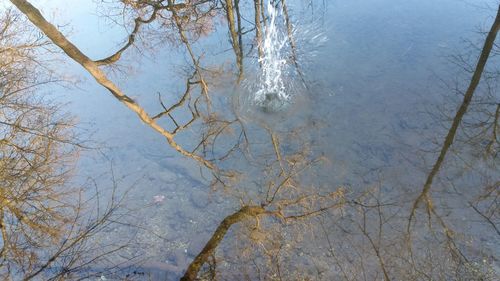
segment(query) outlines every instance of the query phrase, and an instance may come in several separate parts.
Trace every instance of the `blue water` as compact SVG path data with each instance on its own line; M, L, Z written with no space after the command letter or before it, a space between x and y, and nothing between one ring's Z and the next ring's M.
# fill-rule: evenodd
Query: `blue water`
M409 202L421 188L449 126L449 120L439 115L445 107L451 113L461 100L442 81L465 83L466 77L458 66L452 63L452 56L469 52L467 41L481 44L478 29L488 28L494 11L482 7L495 1L476 3L455 0L433 1L428 0L392 1L385 0L315 1L313 7L299 0L289 2L290 13L297 26L298 49L306 85L295 75L283 75L282 81L292 92L287 109L274 113L264 112L244 102L235 109L247 126L251 141L252 161L238 155L220 163L221 167L236 168L245 174L232 190L211 190L209 177L202 175L196 163L181 156L168 146L163 138L141 123L134 114L120 104L76 65L64 58L66 71L81 80L77 87L51 89L63 102L70 102L68 109L77 114L82 132L92 132L91 141L102 149L83 152L76 181L98 175L98 183L105 189L111 181L103 172L113 169L119 179L120 193L130 188L125 204L134 214L125 219L141 227L116 226L115 231L102 235L109 241L131 238L137 244L125 256L140 253L145 265L158 278L177 278L203 246L221 220L239 207L241 200L260 200L262 186L267 180L262 168L274 156L265 127L272 128L280 138L284 154L298 150L298 139L307 143L312 155L324 157L327 161L304 175L304 182L313 184L324 191L332 191L341 186L348 188L353 197L369 190L381 194L386 201ZM159 112L158 93L168 102L173 102L182 94L188 58L183 49L154 41L142 55L133 49L126 54L121 71L109 71L122 89L152 112ZM467 248L477 260L483 257L498 267L498 239L487 226L476 223L471 210L461 211L462 202L456 197L446 195L454 186L462 192L488 182L498 182L497 158L485 163L475 158L472 153L465 153L463 158L451 156L436 183L436 201L450 208L449 222L475 247ZM74 43L92 58L105 57L120 45L127 33L101 17L93 1L76 1L82 6L76 9L66 1L39 1L47 15L55 10L55 22L64 25ZM230 72L211 80L210 90L215 110L228 117L234 104L234 95L239 99L255 93L245 83L258 80L257 61L253 52L245 61L247 81L238 86ZM222 20L213 34L193 45L197 53L205 52L204 64L212 66L231 64L233 58L227 39L226 27ZM179 136L178 142L187 147L195 147L201 128L195 126ZM319 253L327 247L324 235L306 243L303 247ZM332 239L343 236L333 221L326 219L325 225L331 228ZM325 280L332 280L337 273L325 266ZM189 119L189 112L180 110L176 116L181 119ZM471 151L471 147L458 144L456 150ZM229 241L220 251L232 252ZM228 143L221 141L217 149L223 151ZM154 196L165 196L161 202L154 202ZM235 239L237 233L229 232L230 239ZM475 163L476 170L463 163ZM389 240L396 230L383 237ZM227 139L232 140L238 135L237 131ZM401 212L407 215L408 210L401 206Z

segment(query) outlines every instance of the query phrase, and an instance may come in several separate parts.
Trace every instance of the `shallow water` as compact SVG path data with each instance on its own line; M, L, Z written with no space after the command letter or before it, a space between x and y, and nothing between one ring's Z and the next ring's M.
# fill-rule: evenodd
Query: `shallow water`
M307 149L313 157L324 157L326 163L308 168L301 181L319 192L332 192L342 185L352 198L369 190L379 194L382 201L406 203L416 198L436 157L450 124L450 119L439 115L447 109L452 117L461 100L443 81L467 85L467 77L450 56L471 52L465 41L481 42L478 26L488 29L495 10L483 9L464 1L360 1L315 1L312 7L299 0L289 2L290 14L297 24L298 56L305 83L296 75L284 76L288 89L293 92L290 104L285 110L267 112L247 101L256 87L249 86L256 80L258 64L252 56L245 58L245 80L239 85L232 75L223 75L211 82L210 92L214 111L230 118L235 112L245 125L249 140L249 146L219 163L220 167L239 171L244 175L231 190L211 189L209 172L200 173L199 165L175 152L162 139L98 86L75 65L67 64L69 71L84 79L77 89L65 90L61 100L71 102L70 110L76 112L83 129L93 132L92 141L102 147L99 152L86 151L80 160L77 180L96 176L101 187L111 184L106 172L112 169L116 175L121 193L130 188L126 198L127 221L137 227L118 226L103 235L103 241L132 239L134 246L124 256L141 258L136 270L148 272L155 279L177 279L206 243L221 220L239 208L242 201L260 203L265 185L275 172L266 170L275 157L267 127L276 134L284 157ZM476 146L459 141L444 166L435 185L435 199L449 211L448 223L465 236L464 249L476 260L484 259L498 270L499 237L470 210L466 210L457 194L463 193L472 201L474 189L489 183L498 183L498 156L484 160L474 155ZM144 55L132 54L126 59L140 59L127 74L118 73L114 76L123 90L151 111L160 111L157 92L161 93L165 101L174 102L185 85L183 68L188 60L183 49L167 46ZM92 16L95 7L90 0L83 8L66 15L76 32L70 37L83 51L100 56L113 48L125 35ZM225 64L234 57L227 49L226 26L221 23L215 33L194 45L197 52L206 51L206 65ZM326 239L318 237L313 241L306 241L298 252L313 255L327 251ZM217 142L211 155L222 155L235 142L242 141L237 130ZM178 137L178 142L187 147L194 147L202 127L196 125ZM324 261L322 278L329 281L337 275L336 269ZM324 223L334 238L345 236L327 216ZM408 216L407 205L388 210L392 216ZM230 255L236 248L229 242L221 246L221 252ZM312 269L308 257L292 262ZM239 268L236 258L233 264L223 264L222 268ZM189 112L179 112L177 118L189 118ZM238 232L232 231L226 240L236 239ZM488 65L494 65L498 58L492 58ZM253 158L243 157L245 149ZM388 230L387 239L395 234ZM497 90L493 96L498 104ZM49 3L44 10L51 11Z

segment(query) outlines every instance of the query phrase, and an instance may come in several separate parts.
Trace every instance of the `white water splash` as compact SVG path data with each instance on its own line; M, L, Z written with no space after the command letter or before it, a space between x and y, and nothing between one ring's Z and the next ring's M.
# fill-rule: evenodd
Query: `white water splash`
M254 99L257 104L265 107L272 106L281 105L290 100L290 95L286 90L284 79L284 74L286 73L287 61L285 47L288 43L288 40L284 32L280 31L276 23L276 17L278 16L278 12L275 7L271 4L271 0L267 0L267 9L270 19L266 26L265 35L262 43L263 57L258 60L261 65L261 70L259 87L255 94Z

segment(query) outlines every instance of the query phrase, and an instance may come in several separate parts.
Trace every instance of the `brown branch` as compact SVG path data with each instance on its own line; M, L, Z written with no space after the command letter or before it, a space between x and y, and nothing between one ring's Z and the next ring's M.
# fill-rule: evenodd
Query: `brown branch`
M106 75L100 68L98 64L90 59L84 54L72 43L53 25L44 18L38 9L25 0L10 0L16 7L27 16L30 21L36 26L55 44L59 47L72 59L84 67L94 78L100 85L109 90L112 95L132 111L136 113L140 120L165 137L170 146L183 155L192 158L210 169L215 169L213 164L200 156L192 154L181 147L174 139L173 134L163 128L152 118L147 114L143 108L132 99L122 92Z
M363 225L362 225L358 223L358 227L361 231L363 235L367 238L370 243L371 246L375 253L378 260L384 276L384 281L390 281L389 275L386 268L385 262L380 252L380 247L382 231L383 225L384 223L382 219L381 211L380 207L377 208L379 221L378 236L378 243L376 244L372 237L370 235L367 230L366 223L366 214L367 214L365 210L362 211L363 219ZM380 201L379 203L377 198L377 205L380 206Z
M0 206L0 227L3 245L2 244L2 248L0 251L0 258L4 259L8 250L9 246L9 237L7 233L4 222L4 211L2 206ZM0 195L2 192L3 188L0 189Z
M135 41L135 38L140 26L142 23L151 22L156 16L156 9L151 16L150 19L144 21L139 17L135 19L134 20L134 28L131 33L128 37L128 40L126 44L116 52L113 54L103 59L101 59L94 62L99 66L104 65L108 65L117 62L121 57L122 53L126 50L131 46L132 46Z
M256 39L257 43L258 55L259 59L259 63L262 67L262 63L260 59L263 57L262 40L262 28L260 20L261 12L261 1L263 0L254 0L255 21Z
M186 3L174 4L170 4L170 3L166 6L161 5L158 3L143 2L148 5L153 6L153 10L151 15L148 19L144 19L140 16L134 19L134 27L132 31L128 37L126 44L115 53L103 59L95 61L96 64L100 66L103 65L108 65L117 62L121 57L122 53L134 44L136 36L139 31L141 24L149 24L155 20L159 11L164 10L174 11L178 9L186 8Z
M500 231L498 227L496 225L491 219L491 218L487 216L482 212L475 206L470 202L469 203L470 207L483 218L495 229L496 233L500 236Z
M500 104L497 104L497 105L494 118L492 125L492 134L491 139L487 145L486 148L487 151L492 152L493 152L493 148L494 144L499 142L497 135L498 135L498 131L499 124L498 124L500 117Z
M287 28L287 32L288 40L290 44L292 53L292 58L294 62L294 64L298 67L297 61L296 48L296 44L293 35L293 29L288 12L287 3L286 5L286 0L281 0L282 8L283 13L285 22Z
M297 49L294 37L293 36L293 27L290 19L286 2L286 0L281 0L283 14L284 16L285 22L287 29L287 34L292 54L292 60L296 70L300 78L304 85L305 86L307 85L306 84L304 76L301 70L300 69L298 62L298 58L296 49Z
M188 267L184 275L180 280L183 281L187 281L196 280L201 267L207 262L209 258L213 256L216 249L225 236L231 226L242 221L247 218L252 217L256 218L263 215L273 216L287 222L290 220L295 221L318 215L330 209L339 207L344 204L341 202L329 206L323 207L313 211L291 216L284 216L281 210L273 211L266 210L263 206L245 206L236 212L226 217L219 225L210 239L199 254L195 258Z
M240 0L235 0L235 7L237 24L238 34L238 46L239 56L237 57L239 61L236 63L238 63L239 71L239 80L243 79L242 78L243 72L243 41L242 37L243 33L242 25L241 21L242 21L241 17L240 8Z
M210 106L210 99L208 95L208 86L204 79L202 75L202 70L200 66L199 62L194 53L187 37L184 31L184 29L180 19L176 11L177 10L172 10L172 17L177 27L181 40L185 46L191 58L197 74L198 76L202 94L204 95L207 101L208 106ZM174 5L173 0L168 0L168 5Z
M156 119L160 118L165 115L169 115L170 117L170 113L175 109L183 105L190 95L191 89L191 82L187 78L186 84L186 88L185 92L179 101L168 108L166 107L161 98L161 96L159 93L158 96L160 104L164 110L164 111L159 113L151 118Z
M225 0L226 5L226 15L228 23L229 32L230 34L232 47L235 54L236 55L237 63L239 71L239 77L241 78L243 71L242 52L240 52L241 48L239 44L238 34L235 27L235 20L233 0Z
M231 226L242 221L248 217L256 217L266 212L266 210L260 206L245 206L238 211L227 217L221 222L214 233L201 252L197 255L193 261L188 267L184 275L180 280L185 281L195 280L203 264L207 262L208 258L212 256L215 250L223 239L227 232Z
M265 29L267 29L267 22L265 12L264 2L263 0L259 0L260 2L260 4L261 8L260 6L261 16L263 20L264 28Z
M500 4L499 6L496 17L487 36L473 75L467 90L464 96L463 101L458 110L453 120L452 125L445 139L439 155L434 165L427 178L421 193L414 202L408 222L407 230L410 230L412 220L418 207L419 203L425 199L427 202L427 208L430 215L431 204L431 200L428 194L432 186L434 178L438 173L442 165L446 155L454 140L459 126L463 118L472 99L474 93L480 81L483 72L491 51L497 34L500 28Z

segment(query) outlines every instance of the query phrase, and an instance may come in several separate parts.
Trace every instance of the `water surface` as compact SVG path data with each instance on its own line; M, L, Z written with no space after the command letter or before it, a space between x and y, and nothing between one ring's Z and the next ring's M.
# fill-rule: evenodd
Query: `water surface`
M486 4L495 5L492 1L473 5L465 1L395 1L314 1L312 6L298 0L288 2L291 17L296 25L299 61L305 84L298 75L284 75L284 82L293 93L289 107L275 112L265 112L257 106L245 102L253 93L249 84L255 83L258 66L254 52L244 59L246 72L240 85L232 73L224 73L211 80L210 91L215 112L230 119L239 116L246 128L249 144L226 159L217 162L222 168L238 170L242 175L233 187L212 189L210 173L200 173L199 165L172 150L162 138L143 124L75 65L68 63L66 67L75 75L84 78L77 89L65 90L63 99L71 102L71 109L77 113L82 127L94 132L92 139L103 147L102 153L86 152L79 163L79 178L98 175L113 168L122 192L129 188L125 206L130 211L126 220L135 226L119 225L101 238L110 241L131 239L133 246L119 258L140 259L138 267L155 278L178 279L189 263L201 250L221 220L238 209L242 202L260 204L265 186L277 171L268 170L275 158L270 131L275 134L284 157L308 150L311 159L322 156L325 162L309 167L300 182L316 192L332 192L345 187L348 198L369 198L366 202L380 201L388 204L385 230L378 243L391 266L405 264L395 258L410 210L411 202L416 199L435 160L461 98L450 85L457 85L464 91L470 75L455 63L456 56L472 54L471 62L475 63L479 50L471 48L469 42L482 46L483 35L478 32L489 29L495 9L480 8ZM480 147L468 143L465 134L460 131L458 140L435 181L432 194L439 211L460 236L460 248L474 261L498 269L499 236L466 205L488 184L498 185L498 157L477 157ZM360 215L355 209L342 215L332 211L313 220L316 229L287 229L293 234L302 231L305 238L290 251L295 258L282 260L289 273L294 277L294 265L323 280L340 279L342 267L357 279L354 268L364 260L348 247L371 252L366 259L368 275L379 273L374 255L360 229ZM185 68L189 68L189 60L183 48L160 44L142 55L132 51L124 59L132 62L125 72L112 75L124 91L152 111L160 111L158 92L168 102L174 102L184 90ZM56 12L56 22L69 23L74 31L70 37L83 51L94 57L101 57L114 49L126 34L96 15L98 10L91 1L78 9L67 9L71 14ZM206 54L203 61L207 66L232 65L234 58L227 40L227 28L222 18L215 32L194 45L195 52ZM232 230L220 247L222 278L231 279L231 270L246 268L237 246L242 231ZM204 126L197 123L180 136L177 141L187 147L195 147ZM220 155L243 138L237 130L216 142L214 155ZM425 243L428 233L423 233L417 248L421 251L446 242L433 241ZM418 227L424 227L426 215L423 211L418 214ZM98 178L101 185L110 184L106 173ZM47 13L54 7L61 7L54 3L43 3ZM332 246L341 257L339 261L332 257ZM189 113L180 111L177 118L189 118ZM381 230L369 224L367 233ZM251 15L250 4L246 3L244 13ZM499 60L493 57L488 65L493 67ZM499 99L497 90L492 96L495 104ZM161 202L155 202L155 196L165 196ZM492 219L498 226L498 210ZM470 119L477 114L472 104ZM373 223L375 214L366 210ZM396 268L391 268L391 274L399 274Z

